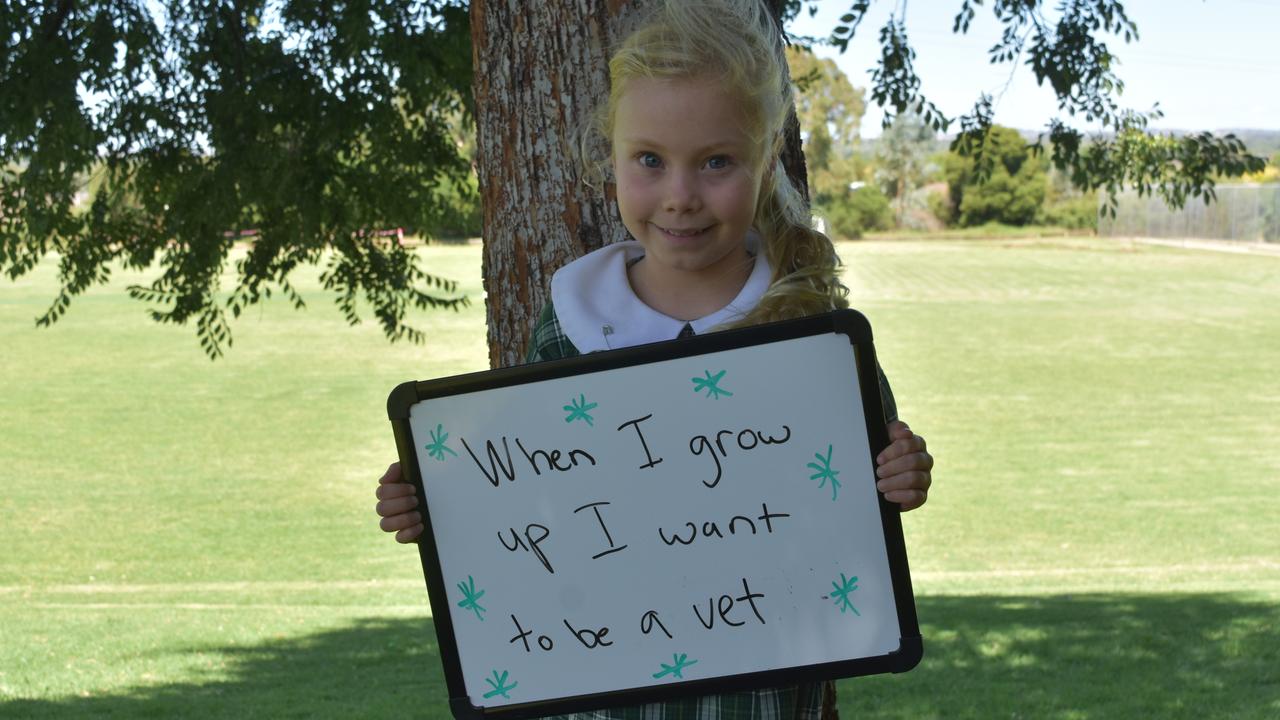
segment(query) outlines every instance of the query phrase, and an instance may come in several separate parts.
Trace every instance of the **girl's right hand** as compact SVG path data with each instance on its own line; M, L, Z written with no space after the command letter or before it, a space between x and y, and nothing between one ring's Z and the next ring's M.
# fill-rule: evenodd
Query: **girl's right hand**
M380 479L376 494L379 501L376 506L376 513L381 516L380 527L384 532L396 532L395 539L401 543L415 543L424 531L421 514L417 511L418 503L414 484L402 480L400 463L396 462L391 464Z

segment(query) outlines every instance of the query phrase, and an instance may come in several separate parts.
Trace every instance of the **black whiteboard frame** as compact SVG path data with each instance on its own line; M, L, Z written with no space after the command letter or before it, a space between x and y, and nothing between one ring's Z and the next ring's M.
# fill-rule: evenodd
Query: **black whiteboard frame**
M696 696L874 674L907 672L918 664L923 653L900 518L900 508L878 492L879 508L899 625L900 648L888 654L809 665L519 704L490 707L472 706L466 692L446 589L409 420L411 407L425 400L604 371L830 333L846 335L853 347L872 461L889 443L879 387L876 357L869 321L855 310L841 310L827 314L557 360L424 381L410 381L397 386L389 395L387 406L404 478L414 484L425 529L418 545L452 712L457 720L518 720Z

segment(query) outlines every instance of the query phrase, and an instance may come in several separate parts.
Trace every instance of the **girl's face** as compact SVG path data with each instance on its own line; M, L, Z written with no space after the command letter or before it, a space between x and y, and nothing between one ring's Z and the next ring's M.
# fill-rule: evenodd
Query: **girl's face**
M647 272L659 272L666 281L688 282L750 267L744 239L753 222L761 179L751 139L742 128L738 101L712 81L636 79L630 81L617 104L612 142L617 199L621 217L629 233L645 247Z

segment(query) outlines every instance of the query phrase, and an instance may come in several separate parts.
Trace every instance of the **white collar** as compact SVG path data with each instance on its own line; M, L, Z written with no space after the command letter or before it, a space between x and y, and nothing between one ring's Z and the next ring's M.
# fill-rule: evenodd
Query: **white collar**
M552 301L562 330L574 346L583 354L676 338L687 322L659 313L645 304L636 296L628 281L627 268L629 262L644 255L642 245L633 240L611 244L587 254L560 268L553 276L551 286ZM748 235L748 249L755 253L754 267L738 295L727 305L714 313L688 322L696 334L701 334L719 325L739 319L753 308L768 288L771 280L771 269L759 247L759 237L754 232Z

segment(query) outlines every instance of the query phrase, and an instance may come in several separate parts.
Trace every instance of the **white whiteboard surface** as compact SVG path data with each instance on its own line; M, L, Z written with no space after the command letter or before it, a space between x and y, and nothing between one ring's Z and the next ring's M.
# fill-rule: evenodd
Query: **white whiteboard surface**
M899 650L900 629L853 349L846 335L829 333L616 369L424 400L410 407L409 418L467 697L472 706L489 708L885 655Z

